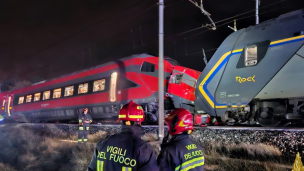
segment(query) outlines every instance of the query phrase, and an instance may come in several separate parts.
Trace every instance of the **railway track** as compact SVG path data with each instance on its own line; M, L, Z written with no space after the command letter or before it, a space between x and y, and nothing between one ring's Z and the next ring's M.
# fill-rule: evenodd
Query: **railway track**
M290 132L302 132L304 131L304 127L295 126L285 127L260 127L254 126L256 127L250 126L210 126L204 127L198 126L194 126L194 129L198 129L217 130L239 130L258 131L271 131ZM77 126L78 124L57 123L4 123L0 126L7 126L12 124L29 125L50 125L73 126ZM92 124L89 126L96 127L118 127L121 125L117 124ZM158 125L142 125L143 128L158 128ZM165 127L166 128L167 128L166 124Z

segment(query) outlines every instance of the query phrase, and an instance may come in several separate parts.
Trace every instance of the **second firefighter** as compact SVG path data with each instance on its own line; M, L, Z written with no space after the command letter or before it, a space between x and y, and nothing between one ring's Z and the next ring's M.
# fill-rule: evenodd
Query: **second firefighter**
M161 151L158 157L157 162L158 162L160 171L189 171L187 170L196 171L204 171L204 151L203 147L198 144L194 142L189 138L189 134L193 131L193 117L191 113L187 110L182 108L178 108L170 113L165 119L169 129L169 133L171 136L171 140L167 141L168 136L165 137L161 146Z

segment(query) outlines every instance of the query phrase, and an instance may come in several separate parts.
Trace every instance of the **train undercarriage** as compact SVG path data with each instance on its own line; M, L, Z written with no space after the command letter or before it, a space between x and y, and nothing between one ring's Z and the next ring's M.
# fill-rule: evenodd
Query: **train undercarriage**
M280 99L264 100L260 100L256 99L243 108L228 108L228 110L223 116L215 118L229 125L243 124L250 125L259 124L262 126L273 127L283 125L290 123L298 122L304 119L304 98L296 98L292 99Z

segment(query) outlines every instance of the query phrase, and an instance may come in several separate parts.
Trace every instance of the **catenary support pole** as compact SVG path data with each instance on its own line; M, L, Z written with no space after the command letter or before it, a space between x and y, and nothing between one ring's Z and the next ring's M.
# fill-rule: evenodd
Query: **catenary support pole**
M159 106L158 110L159 110L158 114L159 130L159 134L158 136L160 141L162 141L164 137L164 121L163 123L164 117L164 28L163 30L164 24L164 0L159 0L159 58L158 75L159 81L158 79L159 94L158 92L159 100Z
M256 24L259 24L259 14L258 16L259 8L259 1L261 0L256 0Z

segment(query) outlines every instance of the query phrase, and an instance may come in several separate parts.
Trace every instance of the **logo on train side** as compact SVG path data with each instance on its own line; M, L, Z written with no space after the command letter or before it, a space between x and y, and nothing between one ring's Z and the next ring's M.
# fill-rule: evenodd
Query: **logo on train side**
M239 76L235 77L237 82L242 83L247 81L251 82L251 81L255 82L255 74L254 76L246 78L243 78Z
M46 104L41 104L41 107L45 107L49 105L48 103Z

